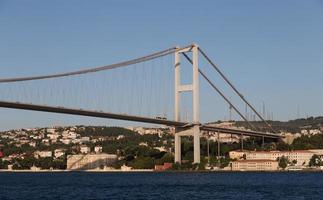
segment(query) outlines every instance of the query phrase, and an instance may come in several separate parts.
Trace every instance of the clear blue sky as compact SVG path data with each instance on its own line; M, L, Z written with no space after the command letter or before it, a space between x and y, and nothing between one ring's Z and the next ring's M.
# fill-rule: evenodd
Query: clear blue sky
M298 105L301 117L323 115L323 4L323 0L312 0L260 1L254 0L236 1L195 1L191 0L175 1L131 1L116 0L106 1L57 0L53 1L35 0L24 1L14 0L0 0L0 78L43 74L74 70L89 66L103 65L139 56L176 45L184 45L194 42L199 44L221 67L250 101L259 109L263 100L274 113L275 119L286 120L296 118ZM0 129L67 124L78 124L105 123L105 120L94 120L85 118L1 109L0 122ZM217 114L217 119L222 119L225 114Z

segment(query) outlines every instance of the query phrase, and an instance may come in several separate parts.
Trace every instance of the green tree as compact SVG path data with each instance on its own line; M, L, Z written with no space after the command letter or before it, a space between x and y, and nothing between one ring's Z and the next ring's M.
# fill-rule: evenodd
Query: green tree
M285 169L287 167L288 163L288 159L284 156L283 156L279 158L277 158L279 167L283 169Z
M7 161L3 161L5 160L0 159L0 169L7 169L8 167L9 162Z
M161 164L168 163L173 163L174 161L174 156L170 153L165 153L163 157L156 161L156 164L163 165Z
M177 162L172 165L172 170L180 170L181 168L181 164Z
M155 162L153 158L149 157L138 157L134 159L130 164L130 166L136 169L152 169L154 168L154 164Z
M228 166L230 162L231 161L229 157L224 157L220 158L220 168L223 168Z
M309 165L310 167L315 166L322 166L322 164L323 164L321 159L318 155L314 154L311 158L309 162Z

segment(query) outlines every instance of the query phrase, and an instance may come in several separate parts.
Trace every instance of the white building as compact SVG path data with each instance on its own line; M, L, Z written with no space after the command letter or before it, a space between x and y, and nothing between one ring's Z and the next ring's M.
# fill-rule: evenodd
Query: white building
M47 144L49 144L50 140L49 142L49 139L42 139L42 143Z
M95 153L102 153L102 147L100 146L95 146L94 149Z
M148 143L146 142L143 142L139 143L139 146L148 146Z
M50 151L38 151L34 152L34 157L37 158L43 158L52 157L52 152Z
M54 154L55 158L59 158L63 156L65 154L65 150L63 149L55 149Z
M318 129L311 129L310 131L309 129L309 134L312 135L320 134L322 132Z
M154 149L156 149L160 151L161 152L167 152L168 150L163 146L159 147L154 147Z
M133 168L125 165L122 165L121 167L121 171L131 171L132 169Z
M34 147L36 147L36 142L31 142L30 141L29 146Z
M64 138L68 138L69 136L69 131L66 131L66 130L62 132L62 137Z
M244 151L243 153L239 151L233 151L229 152L229 154L230 158L235 159L244 158L247 160L276 160L281 157L283 156L285 157L291 162L295 161L296 162L295 166L307 166L310 160L314 154L316 154L320 155L323 151L323 150L319 150L317 149L315 150L305 150L285 151Z
M307 135L308 133L309 132L305 129L301 130L301 132L302 135Z
M58 139L60 135L59 135L55 133L53 134L47 134L47 137L52 140L57 140Z
M296 166L304 166L308 165L309 161L314 154L314 152L306 150L296 150L294 151L276 151L264 152L266 151L260 152L252 152L246 155L246 159L268 159L275 160L278 158L283 156L287 158L290 162L295 161L296 161Z
M90 147L86 146L81 146L80 148L80 152L84 154L86 154L90 153L91 149L90 151Z
M117 137L117 141L118 140L125 138L125 136L123 135L118 135Z
M55 133L56 131L56 129L54 128L47 128L46 131L48 133Z
M73 132L69 132L68 138L72 139L76 139L78 135L77 133Z
M71 143L71 139L60 139L60 141L64 144L69 145Z
M268 160L265 159L261 160L240 160L231 162L231 166L233 171L271 171L278 170L278 162L273 160Z
M34 164L31 168L30 166L30 170L33 171L40 171L42 169L40 167L36 167Z
M83 143L90 142L90 137L81 137L81 142Z

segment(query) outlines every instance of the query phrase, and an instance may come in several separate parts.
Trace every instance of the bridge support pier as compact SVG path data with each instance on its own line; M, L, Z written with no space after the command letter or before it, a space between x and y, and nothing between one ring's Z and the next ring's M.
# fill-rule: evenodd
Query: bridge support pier
M175 133L175 162L181 163L181 137L188 136L193 136L193 140L194 156L194 163L200 163L200 138L201 136L200 129L199 125L197 125L187 129L176 128L177 130Z
M176 163L181 163L181 138L179 134L177 133L175 133L175 163L178 162Z
M194 140L193 138L194 144L193 143L194 154L194 163L200 163L200 129L199 125L195 125L193 128L193 136Z
M190 133L188 133L194 137L194 163L200 163L200 139L201 133L200 135L199 108L199 79L198 56L198 46L194 44L192 46L179 50L175 52L175 109L174 113L175 117L175 121L180 121L180 105L181 99L180 97L182 92L192 92L193 100L193 122L194 126L190 129ZM181 69L180 54L186 52L192 52L192 73L193 77L192 84L187 84L185 85L181 84ZM175 162L181 162L181 141L180 137L182 134L178 127L175 130Z

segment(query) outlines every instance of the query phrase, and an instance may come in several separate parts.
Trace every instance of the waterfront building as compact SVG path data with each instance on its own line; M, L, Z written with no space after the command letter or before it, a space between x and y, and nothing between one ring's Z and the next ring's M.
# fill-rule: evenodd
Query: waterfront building
M247 160L262 159L267 159L276 160L279 158L284 156L285 157L291 162L296 162L295 165L298 166L307 166L311 158L311 157L316 153L308 150L296 150L294 151L270 151L268 152L264 151L260 151L248 152L250 153L246 154L246 158Z
M81 170L100 169L104 169L104 167L108 167L113 165L117 160L117 155L111 154L90 154L82 155L84 154L80 154L76 155L71 155L67 156L67 170Z
M162 165L155 165L155 171L164 171L172 168L173 164L174 163L165 163Z
M30 170L33 171L40 171L42 169L40 167L36 167L34 164L31 168L30 166Z
M235 159L258 160L276 160L281 157L286 157L290 162L294 162L295 167L296 166L306 166L308 165L310 160L314 154L321 155L323 155L323 149L314 149L310 150L304 150L284 151L233 151L229 152L229 155L231 159Z
M132 169L133 168L125 165L122 165L121 167L121 171L131 171Z
M274 160L263 159L261 160L239 160L231 162L231 166L233 171L271 171L278 170L278 162Z

